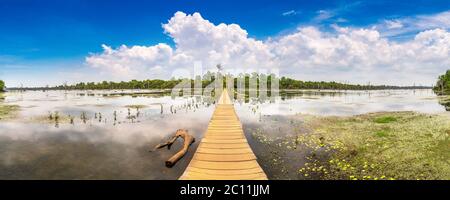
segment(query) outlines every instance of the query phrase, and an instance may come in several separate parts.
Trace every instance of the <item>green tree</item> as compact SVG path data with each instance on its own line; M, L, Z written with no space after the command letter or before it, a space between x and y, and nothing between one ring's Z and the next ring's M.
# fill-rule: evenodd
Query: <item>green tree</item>
M439 77L437 82L434 88L433 88L436 94L437 93L439 95L450 95L450 70L447 70L446 73L440 76Z
M3 80L0 80L0 92L3 92L5 87L5 84Z

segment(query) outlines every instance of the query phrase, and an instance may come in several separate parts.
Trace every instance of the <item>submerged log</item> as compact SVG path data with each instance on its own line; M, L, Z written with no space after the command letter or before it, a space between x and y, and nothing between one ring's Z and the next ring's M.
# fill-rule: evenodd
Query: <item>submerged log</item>
M195 142L195 138L191 135L189 134L187 130L183 129L179 129L171 139L165 143L159 144L154 148L156 150L167 146L168 149L170 149L173 143L180 137L184 140L183 147L183 148L166 161L165 164L167 167L171 167L180 159L186 154L190 145Z

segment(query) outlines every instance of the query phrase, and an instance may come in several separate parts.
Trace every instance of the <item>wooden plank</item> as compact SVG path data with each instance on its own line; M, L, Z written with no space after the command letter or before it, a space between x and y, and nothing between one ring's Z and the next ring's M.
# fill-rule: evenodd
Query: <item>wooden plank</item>
M210 129L215 130L213 129L231 130L242 130L242 127L239 125L221 125L211 124L208 126L208 130Z
M192 171L189 175L186 175L186 179L201 180L256 180L264 180L265 177L266 179L266 175L263 173L246 174L232 175L216 175L206 174L202 172L196 172Z
M243 135L241 133L237 132L224 133L222 132L208 132L205 136L207 135L208 136L202 139L205 139L210 137L214 137L210 139L216 139L226 139L230 140L237 139L244 139Z
M207 131L207 133L214 133L231 134L235 133L238 134L242 134L242 135L244 134L242 129L240 128L227 128L229 129L225 128L209 128Z
M221 144L217 144L205 143L201 143L199 146L199 148L204 147L202 148L217 149L226 149L243 148L249 148L249 147L248 143L244 143L230 144L225 144L227 143Z
M228 120L213 120L215 119L211 120L209 124L212 124L220 126L231 126L229 125L241 126L240 122L239 122L236 120L226 121Z
M228 126L226 127L233 126L240 126L242 125L238 122L235 121L238 119L234 120L230 120L232 121L226 120L214 120L214 119L208 124L212 125L221 126Z
M207 130L207 132L215 132L230 133L236 132L238 133L242 133L243 135L243 131L241 127L227 127L229 128L225 127L209 127Z
M199 153L217 154L225 154L223 155L230 154L238 154L253 153L250 148L232 149L218 149L198 148L196 152Z
M214 139L207 137L209 138L206 138L202 139L203 144L204 143L221 144L230 144L243 143L247 144L247 140L245 138L239 139L230 139L226 140L222 139Z
M247 161L256 160L256 156L255 155L251 153L241 154L236 154L232 155L228 154L229 155L223 154L210 154L196 153L194 157L193 158L194 160L209 161L214 161L219 162L221 161L226 162L243 161Z
M235 170L220 170L204 169L193 167L189 167L185 170L188 171L199 172L207 174L210 174L215 175L213 174L220 175L233 175L246 174L263 173L263 171L260 167L248 169L241 170L243 169Z
M216 134L207 134L207 138L209 139L213 139L228 140L240 139L244 139L246 138L242 135L238 134L234 135Z
M208 130L212 130L225 131L237 131L235 130L239 131L242 130L242 127L238 126L208 126Z
M238 128L238 129L242 128L242 125L240 123L226 122L211 121L208 125L208 129L213 128L220 128L225 129L234 128Z
M222 137L220 138L224 139L224 137L230 137L227 139L232 139L238 137L243 138L243 134L238 132L227 132L229 133L225 132L208 132L205 136L207 135L208 137L212 136L212 137L216 136L217 137ZM203 138L204 139L207 137Z
M221 170L219 169L228 170L247 169L251 169L259 166L257 162L253 160L252 161L248 161L228 162L213 162L209 161L193 160L195 161L189 164L193 167L204 169L212 169Z

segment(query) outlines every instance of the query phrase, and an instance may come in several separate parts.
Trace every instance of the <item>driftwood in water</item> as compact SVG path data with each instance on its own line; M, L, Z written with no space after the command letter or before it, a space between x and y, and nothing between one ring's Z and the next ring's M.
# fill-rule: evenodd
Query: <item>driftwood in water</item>
M191 135L189 134L187 130L183 129L179 129L173 137L168 141L165 143L159 144L153 149L159 149L167 146L169 150L170 149L172 144L180 137L184 140L183 146L184 147L165 162L165 163L167 167L171 167L180 159L186 154L188 149L191 144L195 142L195 138Z

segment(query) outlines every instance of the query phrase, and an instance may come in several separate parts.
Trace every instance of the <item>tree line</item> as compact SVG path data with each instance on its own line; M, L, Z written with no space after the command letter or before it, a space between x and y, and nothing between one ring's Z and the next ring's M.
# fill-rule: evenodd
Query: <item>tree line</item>
M374 85L366 84L368 85L340 83L333 81L329 82L321 81L305 81L292 79L290 78L282 77L279 82L280 86L280 89L322 89L345 90L371 90L394 89L416 89L431 88L424 86L401 86L381 85Z
M22 89L45 90L90 90L123 89L171 89L183 81L190 81L193 88L195 80L191 79L175 79L173 78L169 80L154 79L125 81L115 82L111 81L91 82L82 82L70 85L65 84L52 87L17 88L8 88L11 89ZM286 77L282 77L278 79L279 83L279 88L283 90L290 89L324 89L347 90L369 90L392 89L412 89L429 88L431 87L419 86L401 86L379 85L374 85L366 84L368 85L340 83L333 81L329 82L321 81L307 81L297 80ZM271 89L271 81L278 77L272 74L269 75L253 73L254 74L241 74L240 77L243 77L245 82L245 87L248 88L250 84L251 79L255 79L259 90L259 81L261 76L265 76L263 80L267 80L267 89ZM202 87L206 87L218 78L217 74L208 72L202 77L199 76L195 79L202 81ZM219 74L223 77L230 76L234 79L234 87L236 88L238 84L238 78L231 75L223 75ZM223 78L223 85L226 86L226 78Z

